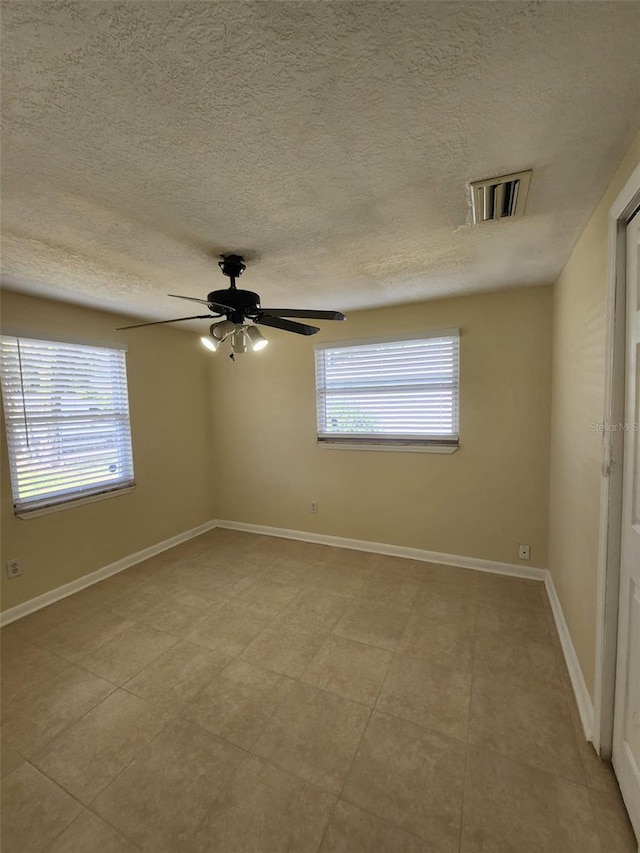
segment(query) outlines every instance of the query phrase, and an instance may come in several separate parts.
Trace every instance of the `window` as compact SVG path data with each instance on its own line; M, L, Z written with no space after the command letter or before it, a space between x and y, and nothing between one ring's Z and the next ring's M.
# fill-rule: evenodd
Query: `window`
M130 430L125 355L124 350L7 336L0 338L0 365L10 467L15 511L19 515L52 506L133 486L134 478Z
M408 339L383 340L375 342L319 345L316 350L316 378L318 441L336 446L371 446L406 449L437 448L455 450L458 444L459 336L457 329Z

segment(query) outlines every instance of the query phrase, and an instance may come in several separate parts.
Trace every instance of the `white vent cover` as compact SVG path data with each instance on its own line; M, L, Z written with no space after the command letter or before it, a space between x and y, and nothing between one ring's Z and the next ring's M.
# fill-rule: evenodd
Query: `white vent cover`
M471 182L472 205L474 224L522 216L524 212L532 171L523 172Z

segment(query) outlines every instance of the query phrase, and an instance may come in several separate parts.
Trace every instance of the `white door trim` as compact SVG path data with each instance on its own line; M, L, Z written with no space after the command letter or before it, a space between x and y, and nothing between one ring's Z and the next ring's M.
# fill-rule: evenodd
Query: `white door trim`
M602 442L602 456L597 594L597 621L593 740L595 748L602 758L610 759L612 750L618 616L622 497L622 466L624 433L620 430L608 430L605 426L624 422L624 388L626 297L626 222L640 203L640 165L631 175L609 211L608 242L608 261L606 305L605 384Z

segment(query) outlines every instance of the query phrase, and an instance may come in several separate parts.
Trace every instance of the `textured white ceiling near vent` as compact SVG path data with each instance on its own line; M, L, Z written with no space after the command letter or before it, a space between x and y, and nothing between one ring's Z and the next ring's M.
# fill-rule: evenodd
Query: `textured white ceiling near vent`
M113 2L45 2L6 3L3 36L4 143L3 150L3 275L8 287L158 319L190 313L188 304L167 298L167 291L199 297L225 284L215 264L218 251L246 251L253 259L241 283L262 294L263 305L348 309L553 281L561 269L640 121L640 3L424 2ZM472 227L465 182L530 168L533 174L526 216L516 221Z

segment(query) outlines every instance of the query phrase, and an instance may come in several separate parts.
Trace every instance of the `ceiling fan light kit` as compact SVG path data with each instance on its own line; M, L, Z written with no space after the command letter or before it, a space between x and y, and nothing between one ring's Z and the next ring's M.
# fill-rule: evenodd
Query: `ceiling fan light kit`
M218 349L220 345L220 341L217 341L215 338L203 336L200 339L204 347L214 352Z
M212 316L226 318L210 325L209 336L201 336L201 343L214 353L230 335L232 355L246 353L249 347L255 352L265 348L269 344L256 325L262 325L306 336L315 334L319 331L319 327L301 323L286 318L291 317L309 319L344 321L345 315L337 311L294 309L270 309L261 307L259 295L252 291L237 289L236 280L246 268L241 255L230 254L223 257L219 263L222 273L230 279L230 288L210 292L206 299L170 294L173 298L180 298L206 305L212 313L208 315L198 315L170 320L150 322L121 327L116 330L123 330L196 319L208 319ZM250 326L246 320L252 321Z
M229 320L225 320L220 322L212 324L210 327L210 335L220 343L221 343L231 334L235 331L236 325Z
M246 327L246 333L252 349L255 352L263 349L267 346L269 342L262 334L256 326Z

